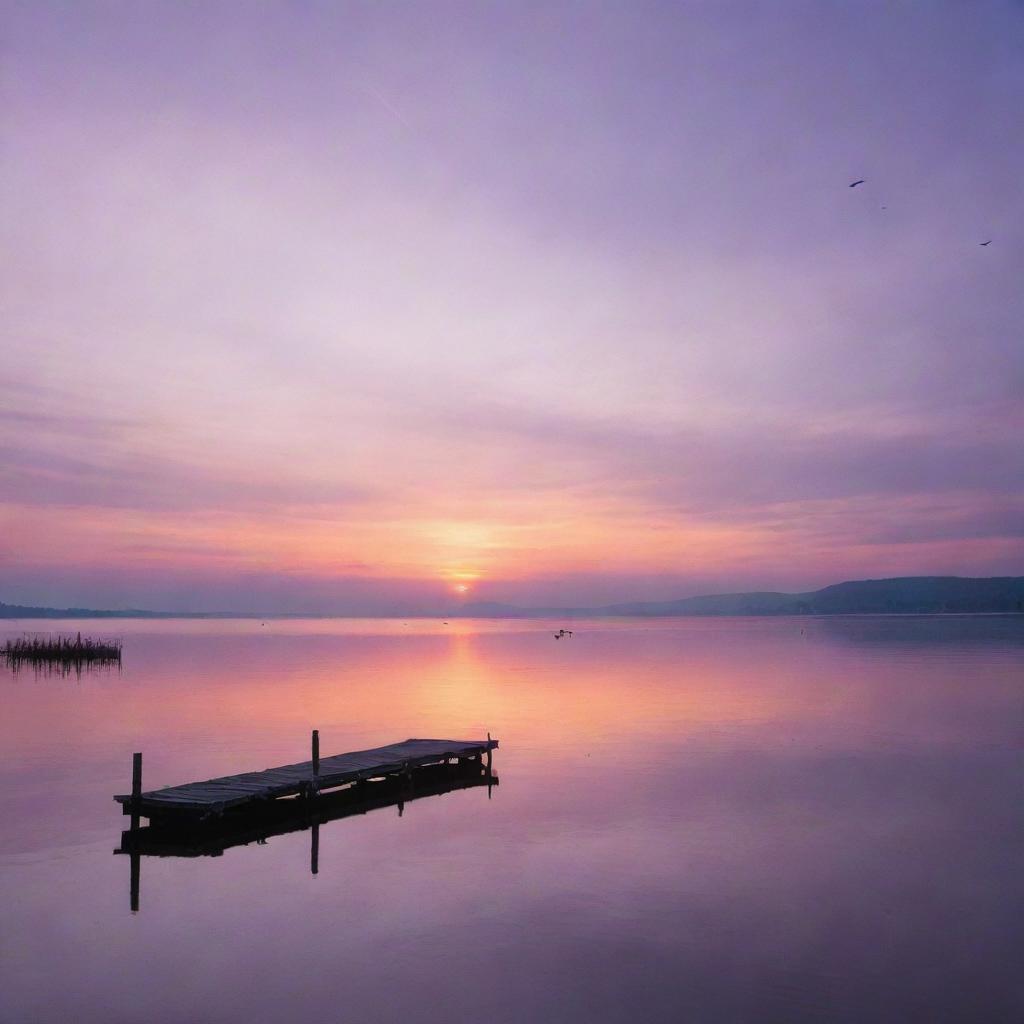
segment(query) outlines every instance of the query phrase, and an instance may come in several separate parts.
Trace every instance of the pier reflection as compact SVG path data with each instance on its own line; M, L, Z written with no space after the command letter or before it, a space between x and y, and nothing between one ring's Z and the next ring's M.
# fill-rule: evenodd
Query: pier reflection
M212 820L187 822L156 822L140 827L133 818L133 827L122 832L120 845L113 854L130 856L130 905L133 912L140 910L141 858L146 856L195 858L222 856L226 850L255 843L261 844L273 837L301 831L310 831L310 870L315 876L319 869L319 831L321 826L340 819L394 807L401 818L408 804L464 789L486 788L489 800L499 780L489 763L469 759L451 763L434 764L415 769L410 774L363 781L341 789L320 793L310 799L301 797L278 799L257 807L250 805Z

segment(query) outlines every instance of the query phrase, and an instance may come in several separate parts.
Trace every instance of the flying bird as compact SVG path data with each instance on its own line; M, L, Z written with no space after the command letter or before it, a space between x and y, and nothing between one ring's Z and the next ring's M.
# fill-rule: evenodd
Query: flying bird
M865 179L860 179L853 182L848 187L853 188L861 184L865 183Z
M991 242L992 241L991 239L984 242L980 243L978 243L982 246L987 246L992 243Z

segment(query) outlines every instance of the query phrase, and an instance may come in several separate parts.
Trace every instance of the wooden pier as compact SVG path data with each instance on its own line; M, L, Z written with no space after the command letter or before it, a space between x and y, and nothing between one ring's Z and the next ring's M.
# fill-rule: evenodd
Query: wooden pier
M351 787L322 794L313 803L297 800L273 801L245 815L229 815L200 822L160 823L124 831L117 854L180 858L219 857L231 848L265 842L274 837L311 829L339 820L395 807L400 818L408 806L421 800L467 789L499 786L497 774L488 774L469 761L454 765L433 765L417 770L412 786L404 776L392 776L372 785ZM316 873L315 858L311 870Z
M310 870L318 874L320 826L334 820L395 806L401 818L407 803L463 789L487 786L488 798L499 780L492 770L491 752L499 743L493 739L464 741L413 739L383 747L320 758L318 732L313 731L311 761L146 792L141 789L142 753L134 754L132 794L114 796L131 818L131 828L122 833L120 847L113 852L130 856L130 905L133 913L139 910L141 856L176 857L220 856L231 847L265 842L271 837L302 830L311 831ZM140 828L139 816L150 818L151 825Z
M489 737L481 740L412 739L382 747L340 754L323 758L319 754L319 733L312 733L312 757L310 761L143 792L141 786L142 754L133 755L132 793L113 797L136 822L140 816L155 820L216 817L230 811L291 797L311 798L323 791L393 776L409 776L417 769L429 765L455 761L485 761L489 772L491 752L499 743Z

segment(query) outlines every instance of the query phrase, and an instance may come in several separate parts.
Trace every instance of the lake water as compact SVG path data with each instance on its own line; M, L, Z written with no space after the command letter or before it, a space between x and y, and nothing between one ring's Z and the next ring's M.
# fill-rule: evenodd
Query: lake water
M1024 1013L1024 617L708 619L575 623L575 637L556 641L544 622L144 621L0 624L0 638L28 630L74 629L124 637L123 670L47 677L0 668L0 1019L6 1024L160 1022L575 1022L1020 1021ZM129 909L129 858L112 854L127 823L110 797L129 790L132 751L143 750L145 789L306 759L313 726L327 755L413 737L498 738L496 789L469 788L321 826L318 875L311 874L309 830L199 858L142 858L139 913Z

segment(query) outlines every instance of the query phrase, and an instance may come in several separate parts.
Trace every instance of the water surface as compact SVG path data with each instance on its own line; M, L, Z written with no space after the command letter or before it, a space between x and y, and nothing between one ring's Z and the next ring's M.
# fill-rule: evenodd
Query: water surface
M393 621L141 621L1 624L0 636L69 628L124 637L123 669L56 678L0 669L0 821L0 1021L6 1022L282 1022L296 1019L443 1022L469 1017L489 1021L1010 1021L1024 1016L1024 618L1019 617L708 619L575 623L575 637L557 642L544 622ZM493 766L501 785L457 792L326 824L319 831L319 874L310 874L310 832L298 832L210 857L143 859L139 913L130 911L128 858L113 855L125 823L110 796L129 789L132 751L143 750L145 789L306 759L313 726L326 755L416 737L500 738Z

